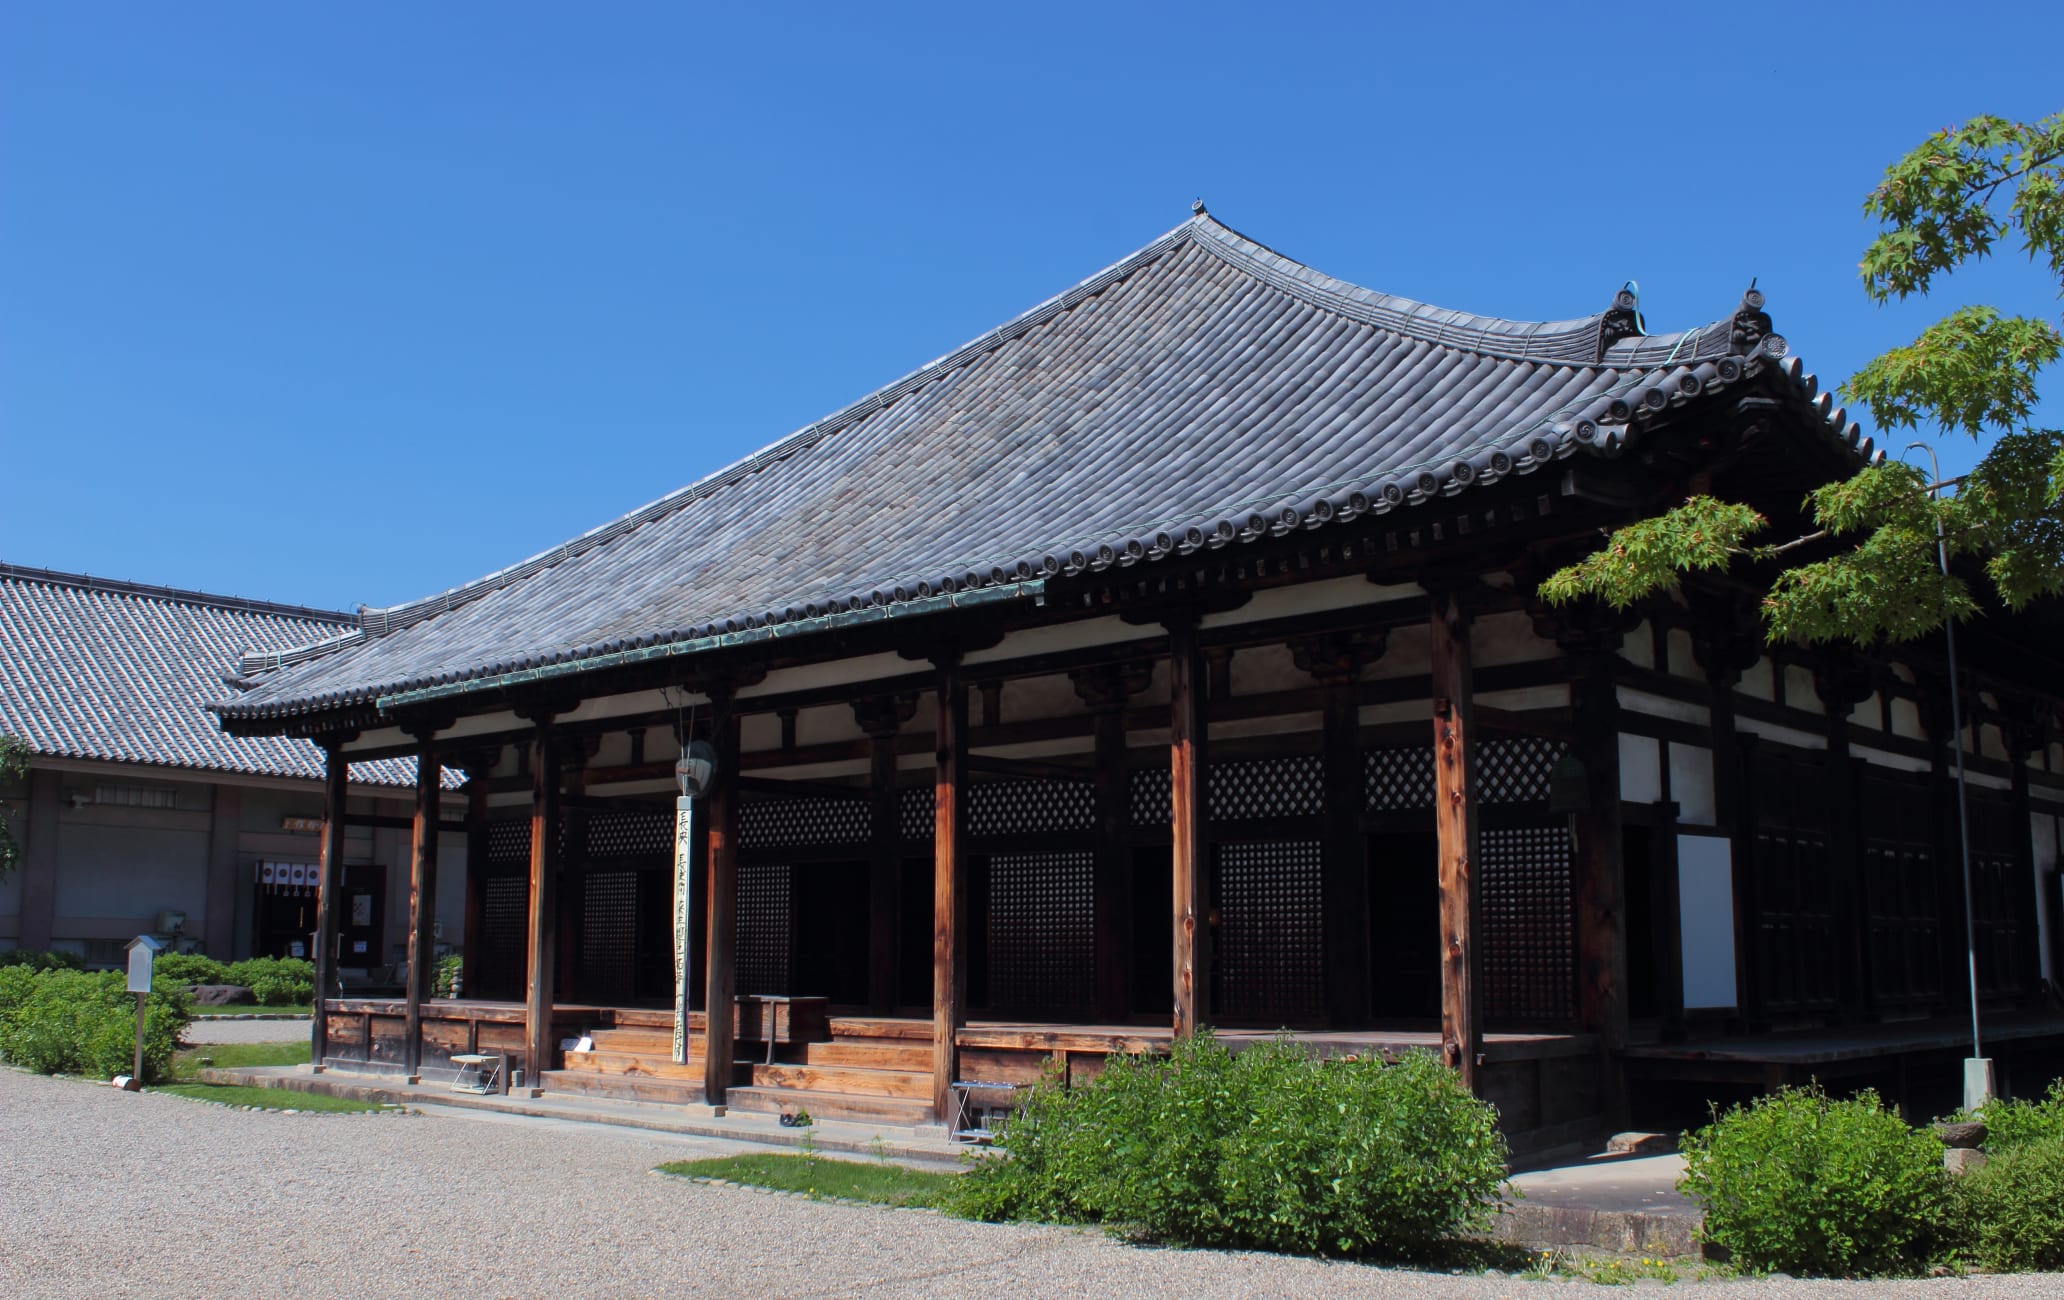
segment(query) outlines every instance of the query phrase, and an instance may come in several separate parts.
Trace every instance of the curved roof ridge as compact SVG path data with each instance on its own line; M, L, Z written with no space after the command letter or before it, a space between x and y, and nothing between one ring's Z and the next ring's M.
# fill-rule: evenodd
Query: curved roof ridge
M1300 299L1367 324L1428 343L1507 359L1586 366L1599 364L1601 313L1561 320L1526 321L1476 315L1374 290L1318 271L1244 235L1201 212L1195 223L1199 247Z

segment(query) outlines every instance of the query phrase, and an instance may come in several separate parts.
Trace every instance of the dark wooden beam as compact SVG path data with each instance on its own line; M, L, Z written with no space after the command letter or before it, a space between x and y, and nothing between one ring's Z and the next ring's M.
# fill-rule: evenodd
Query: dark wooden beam
M967 686L956 655L937 661L936 705L933 990L933 1104L939 1121L952 1122L952 1085L956 1077L956 1037L963 1020L966 985L966 955L961 941L962 913L967 909L964 895L966 807L964 786L967 751Z
M411 1083L420 1082L422 1002L431 992L434 965L433 932L440 823L438 817L442 772L433 752L426 748L419 758L411 862L407 950L408 964L405 998L404 1052L406 1072Z
M1464 1087L1476 1091L1482 1039L1480 960L1474 943L1480 891L1473 721L1473 692L1468 618L1460 595L1452 590L1434 594L1430 621L1431 681L1433 694L1436 779L1435 823L1439 863L1443 1059L1460 1073Z
M345 815L344 824L349 827L357 827L415 831L418 822L413 814L409 816L355 813ZM445 818L438 821L438 829L442 832L464 832L467 828L466 820Z
M980 772L1028 780L1082 783L1093 780L1095 776L1094 768L1056 762L1010 758L971 752L967 755L966 766L972 772Z
M311 1060L317 1072L324 1068L327 1045L327 1000L338 993L336 967L338 902L341 891L346 829L345 812L349 765L334 740L322 744L325 757L324 816L319 862L317 924L314 940L315 989L311 1011Z
M553 1018L557 933L561 776L557 739L546 716L539 717L532 741L530 768L533 780L530 847L525 1039L526 1084L533 1096L542 1095L542 1073L553 1065Z
M1207 727L1203 696L1205 683L1195 620L1177 617L1169 623L1170 705L1172 944L1172 1029L1178 1039L1191 1036L1209 1015L1210 935L1205 921L1208 905Z
M704 803L708 820L706 934L707 965L705 1008L705 1101L714 1106L725 1106L733 1070L735 1042L737 894L736 778L739 748L739 722L728 690L713 691L710 706L713 745L717 751L717 774Z
M1622 1129L1627 1121L1623 1060L1629 1032L1623 839L1615 655L1601 647L1586 652L1591 665L1574 686L1577 715L1576 752L1585 769L1589 808L1577 815L1576 876L1576 940L1578 975L1578 1020L1582 1030L1597 1036L1604 1079L1603 1102L1609 1125ZM1667 743L1658 746L1662 764L1668 765Z

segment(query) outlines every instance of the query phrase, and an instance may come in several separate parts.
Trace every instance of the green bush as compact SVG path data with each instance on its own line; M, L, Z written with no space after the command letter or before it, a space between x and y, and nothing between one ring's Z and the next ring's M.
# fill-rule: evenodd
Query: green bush
M1990 1157L1983 1167L1953 1180L1952 1204L1965 1237L1966 1252L1971 1262L1991 1271L2064 1270L2064 1137L2050 1136L2017 1143Z
M153 966L154 979L161 978L185 985L230 983L227 968L222 962L198 953L175 953L161 956L155 959Z
M2017 1102L1994 1099L1985 1103L1977 1115L1987 1126L1986 1151L1996 1154L2030 1142L2045 1141L2064 1142L2064 1078L2053 1081L2044 1099L2032 1102Z
M439 998L451 998L456 996L455 990L460 984L463 963L461 954L453 953L438 959L434 970L432 996Z
M295 1006L309 1004L312 999L315 975L313 964L305 959L263 957L236 962L227 968L225 982L250 988L257 1003L264 1006Z
M1050 1080L1036 1089L997 1142L1004 1155L986 1159L957 1184L947 1208L968 1217L1098 1222L1116 1231L1172 1244L1395 1258L1421 1257L1438 1244L1487 1224L1504 1183L1506 1150L1493 1109L1463 1091L1454 1073L1423 1053L1391 1066L1379 1060L1325 1060L1289 1040L1254 1045L1234 1054L1207 1033L1177 1045L1170 1057L1112 1056L1098 1080L1069 1090Z
M1685 1137L1686 1172L1678 1187L1705 1207L1705 1240L1725 1248L1743 1266L1801 1274L1848 1276L1923 1270L1946 1245L1944 1146L1931 1132L1914 1130L1868 1090L1849 1100L1834 1100L1816 1086L1782 1091L1717 1115L1711 1124Z
M45 970L56 969L77 970L83 966L82 958L67 952L46 952L16 949L0 952L0 968L25 968L31 970Z
M20 966L0 970L0 1057L19 1067L43 1073L72 1073L94 1078L109 1078L132 1069L135 1034L135 996L126 991L126 976L123 972L33 971ZM191 1004L184 985L159 978L146 1007L144 1081L170 1078L172 1056L179 1034L191 1017Z

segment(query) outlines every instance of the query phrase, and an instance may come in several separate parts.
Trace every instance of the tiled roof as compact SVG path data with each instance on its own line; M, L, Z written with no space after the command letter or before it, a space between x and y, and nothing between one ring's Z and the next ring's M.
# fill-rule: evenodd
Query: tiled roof
M282 648L334 633L351 615L0 564L0 731L24 742L33 754L229 773L321 779L324 757L312 742L275 737L233 737L220 731L204 704L225 692L224 676L247 650ZM352 764L352 779L373 784L413 785L416 765L411 759Z
M1815 395L1751 290L1738 313L1686 333L1646 336L1625 290L1606 312L1558 322L1514 322L1449 311L1363 289L1297 264L1199 213L1196 218L1055 299L745 460L526 562L411 605L361 612L360 625L290 652L246 658L247 691L215 706L226 718L274 718L472 689L537 673L686 651L725 640L895 615L915 605L1028 595L1043 578L1221 545L1281 530L1405 508L1582 452L1610 454L1654 414L1771 371L1802 406ZM1867 457L1869 442L1823 397L1817 410L1830 438Z

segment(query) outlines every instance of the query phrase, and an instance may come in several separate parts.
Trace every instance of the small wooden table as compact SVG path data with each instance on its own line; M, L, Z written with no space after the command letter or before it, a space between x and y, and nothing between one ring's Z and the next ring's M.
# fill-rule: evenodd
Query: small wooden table
M451 1087L451 1091L473 1093L479 1095L489 1095L501 1091L504 1057L497 1054L459 1054L450 1058L460 1069Z

